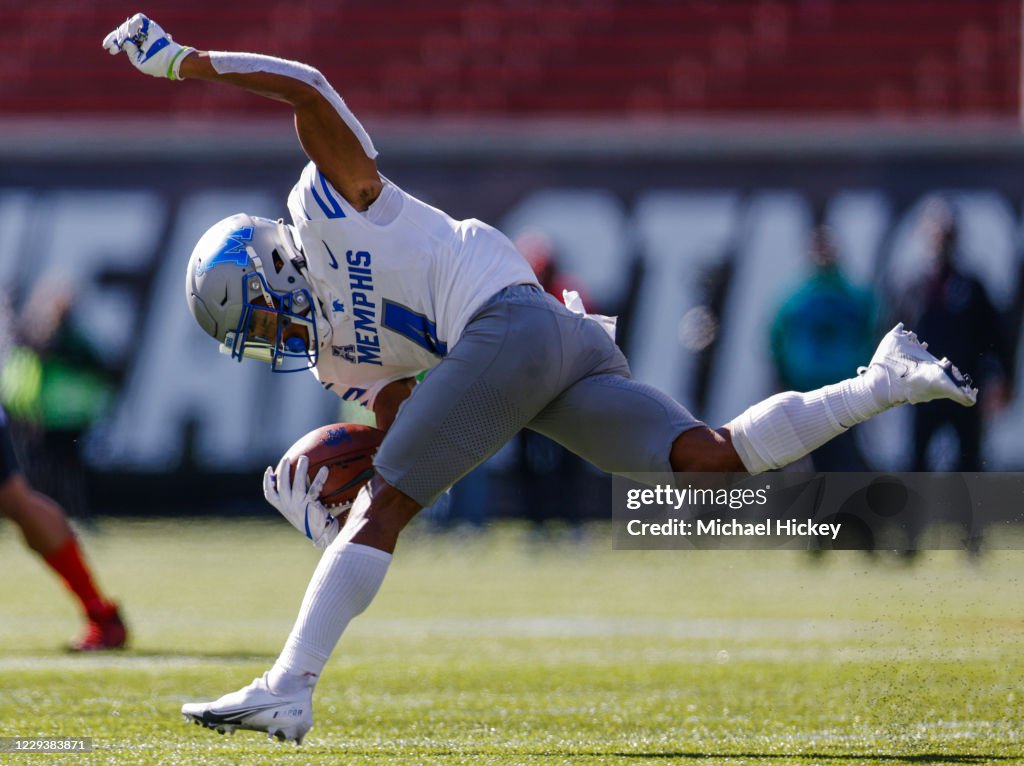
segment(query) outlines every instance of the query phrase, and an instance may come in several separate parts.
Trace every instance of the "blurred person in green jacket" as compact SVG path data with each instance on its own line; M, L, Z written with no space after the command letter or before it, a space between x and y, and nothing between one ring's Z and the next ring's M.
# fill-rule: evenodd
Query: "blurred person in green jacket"
M107 409L115 390L114 376L106 367L91 342L81 331L72 316L75 294L70 283L57 277L42 278L33 289L20 315L13 323L15 330L13 342L6 355L0 379L2 402L14 424L19 444L27 456L26 471L30 481L52 495L75 516L90 515L84 464L81 452L83 437Z
M870 290L852 284L842 272L830 228L820 224L813 232L808 253L813 270L810 276L786 298L774 319L771 329L771 354L781 387L796 390L813 390L850 374L869 356L874 345L877 306L875 297ZM809 454L815 471L867 471L868 467L858 448L852 431L848 431Z
M74 339L65 319L70 305L70 292L55 291L54 300L42 302L46 311L29 313L42 322L18 345L13 345L15 325L5 297L0 297L0 391L22 419L22 430L40 435L49 423L63 439L73 439L88 427L110 395L109 379L92 371L91 361L78 373L75 366L84 357L76 356ZM123 648L129 636L117 605L100 588L61 503L37 489L27 475L29 469L56 487L54 480L81 468L76 445L72 462L63 465L48 458L49 466L39 466L39 443L33 444L27 460L19 460L8 415L0 406L0 515L18 527L27 544L60 579L82 608L86 624L84 633L67 646L71 651L92 651ZM44 335L55 343L39 350L28 344ZM63 353L46 353L50 349L73 349ZM57 331L63 325L64 339Z

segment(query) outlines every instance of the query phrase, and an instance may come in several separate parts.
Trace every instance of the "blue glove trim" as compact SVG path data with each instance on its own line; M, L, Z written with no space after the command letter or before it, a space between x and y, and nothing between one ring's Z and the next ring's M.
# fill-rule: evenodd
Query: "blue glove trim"
M153 44L146 53L145 57L139 60L143 63L147 61L170 44L168 38L164 37L153 43Z

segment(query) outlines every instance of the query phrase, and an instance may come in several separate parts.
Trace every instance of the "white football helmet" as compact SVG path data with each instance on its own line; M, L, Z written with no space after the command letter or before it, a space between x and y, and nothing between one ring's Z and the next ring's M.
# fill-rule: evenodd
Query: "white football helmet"
M311 368L317 363L319 343L315 298L301 271L305 266L305 260L293 229L285 223L239 213L222 220L207 230L191 253L186 276L186 296L191 313L203 330L222 344L221 350L240 362L245 357L270 363L273 372L292 372Z

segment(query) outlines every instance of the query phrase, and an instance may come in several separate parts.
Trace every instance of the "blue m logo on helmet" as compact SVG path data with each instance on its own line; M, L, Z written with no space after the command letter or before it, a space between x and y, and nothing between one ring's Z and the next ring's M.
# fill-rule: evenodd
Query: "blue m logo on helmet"
M230 263L244 268L248 260L247 245L253 239L253 226L240 228L230 233L221 248L205 263L200 262L196 269L196 277L220 264Z

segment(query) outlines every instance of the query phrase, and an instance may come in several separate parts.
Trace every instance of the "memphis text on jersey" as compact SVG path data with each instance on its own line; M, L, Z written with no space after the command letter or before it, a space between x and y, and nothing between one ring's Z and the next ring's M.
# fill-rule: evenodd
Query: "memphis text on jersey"
M354 251L350 250L345 252L351 293L351 310L354 318L355 340L355 362L361 364L381 365L379 332L376 321L377 309L373 294L374 290L371 266L372 255L366 250Z

